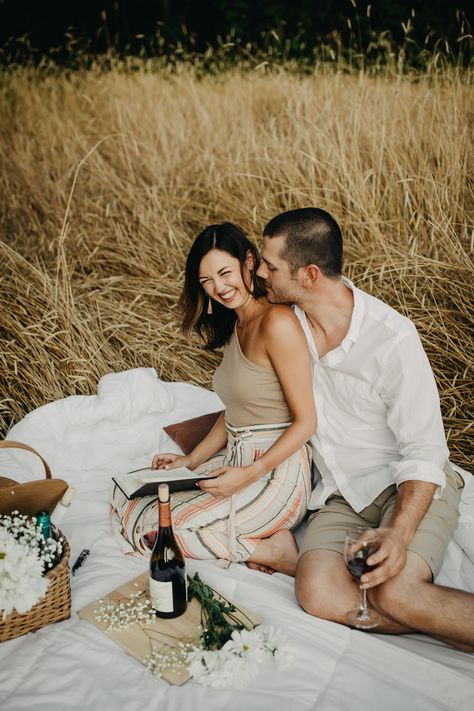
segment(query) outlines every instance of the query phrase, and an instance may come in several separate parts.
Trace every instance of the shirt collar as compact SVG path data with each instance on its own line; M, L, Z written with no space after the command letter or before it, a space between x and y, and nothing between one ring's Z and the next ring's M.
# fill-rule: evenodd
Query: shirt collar
M347 352L348 352L352 344L356 342L361 328L365 312L365 302L363 296L363 292L359 289L346 277L342 276L343 283L353 292L354 306L348 331L340 346Z

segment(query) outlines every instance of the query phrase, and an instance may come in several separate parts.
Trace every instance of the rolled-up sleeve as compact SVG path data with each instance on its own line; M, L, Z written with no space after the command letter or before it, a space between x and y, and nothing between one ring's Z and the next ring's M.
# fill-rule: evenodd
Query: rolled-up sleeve
M396 439L400 459L391 463L392 474L397 487L405 481L416 480L438 484L434 497L439 498L446 484L446 478L443 470L450 454L446 443L436 383L427 357L417 333L414 329L399 340L389 355L385 364L384 383L382 397L387 407L387 422Z

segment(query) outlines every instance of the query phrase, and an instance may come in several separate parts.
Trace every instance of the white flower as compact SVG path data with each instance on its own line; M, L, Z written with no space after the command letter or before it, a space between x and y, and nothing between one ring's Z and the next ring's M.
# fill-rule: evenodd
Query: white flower
M221 651L206 651L199 647L197 647L188 654L187 658L189 673L197 680L198 680L214 671L221 669L224 661L224 655L219 652Z
M197 648L188 655L188 670L195 680L203 685L218 689L241 688L256 674L255 666L250 664L248 658L239 656L228 650L207 651Z
M50 580L43 576L43 563L38 556L38 550L16 540L13 534L4 528L0 526L0 611L3 610L3 619L14 609L23 614L30 610L45 594Z
M222 649L228 651L232 652L236 655L247 658L255 663L261 663L264 659L266 650L265 649L262 638L258 631L258 627L249 631L245 629L239 631L235 630L231 635L231 639L226 642Z
M13 538L21 544L33 550L38 557L42 561L44 569L50 569L61 558L63 538L55 539L51 537L45 540L39 527L36 522L36 517L29 518L27 515L21 514L17 511L13 511L11 515L0 515L0 528L13 536Z
M216 689L222 689L233 688L235 689L244 687L257 673L256 668L250 664L248 659L231 654L224 654L224 660L221 668L210 673L201 683Z
M246 685L258 672L258 665L267 660L276 662L279 667L288 666L293 658L294 650L283 635L272 627L258 626L251 630L235 630L229 639L220 650L210 651L196 647L187 654L187 661L189 673L200 684L218 689L240 688Z
M269 654L273 656L274 660L280 668L286 667L290 666L293 660L295 652L294 648L287 640L281 632L270 626L259 626L257 629Z
M295 654L294 647L288 644L285 644L275 649L274 654L274 658L276 663L279 668L287 668L291 666L294 660Z

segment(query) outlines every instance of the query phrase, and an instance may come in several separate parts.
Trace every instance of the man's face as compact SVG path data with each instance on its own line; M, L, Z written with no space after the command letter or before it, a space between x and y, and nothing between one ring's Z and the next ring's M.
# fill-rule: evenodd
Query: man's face
M261 277L265 282L268 300L272 303L298 303L301 290L297 276L291 274L288 262L280 256L280 252L284 244L284 237L265 237L262 250L262 258L261 263L257 271L257 275Z

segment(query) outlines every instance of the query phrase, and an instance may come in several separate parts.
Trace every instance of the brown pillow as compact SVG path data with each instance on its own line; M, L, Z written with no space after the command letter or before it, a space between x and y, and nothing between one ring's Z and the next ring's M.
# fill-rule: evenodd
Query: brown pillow
M202 441L212 428L224 410L203 415L184 421L164 427L164 431L177 443L186 455L190 452Z

